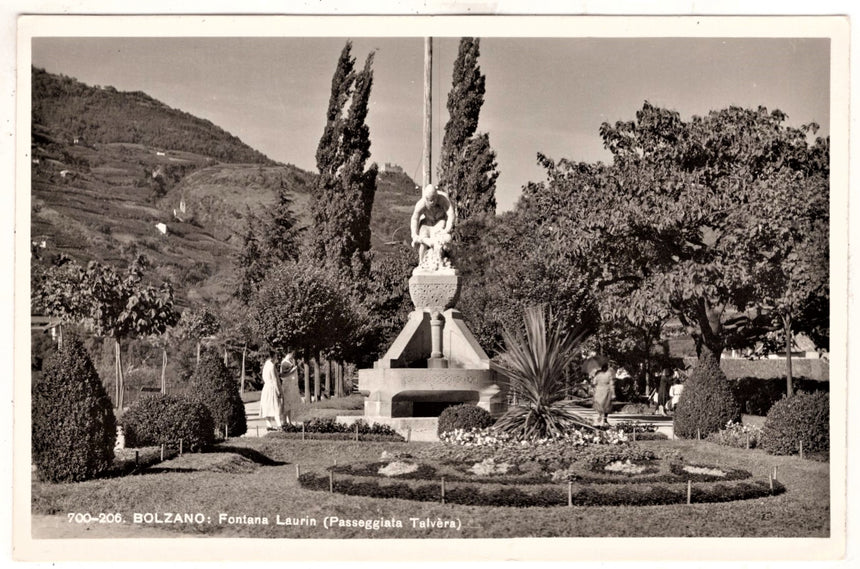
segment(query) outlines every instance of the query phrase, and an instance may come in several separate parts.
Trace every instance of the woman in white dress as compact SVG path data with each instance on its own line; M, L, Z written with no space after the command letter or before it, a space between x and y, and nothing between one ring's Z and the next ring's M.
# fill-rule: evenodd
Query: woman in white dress
M262 372L264 385L262 390L260 403L261 407L260 415L265 418L268 428L273 430L280 429L282 425L283 405L283 399L277 370L274 361L275 354L270 352L269 356L264 364Z

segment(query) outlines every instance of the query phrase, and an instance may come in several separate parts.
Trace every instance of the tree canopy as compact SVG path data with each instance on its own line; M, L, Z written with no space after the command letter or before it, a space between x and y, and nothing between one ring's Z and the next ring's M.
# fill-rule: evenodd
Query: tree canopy
M826 141L808 142L815 125L799 128L788 127L782 112L731 107L685 121L677 113L645 103L634 121L602 124L601 135L613 158L612 164L589 164L538 157L547 172L547 182L527 186L519 207L534 212L543 232L555 235L554 244L591 284L603 320L624 319L639 326L676 316L694 336L700 357L719 357L728 337L747 319L737 317L746 310L766 309L759 285L768 278L761 268L770 265L786 242L785 231L802 233L809 223L827 223L827 198ZM814 256L803 261L826 267L827 259Z

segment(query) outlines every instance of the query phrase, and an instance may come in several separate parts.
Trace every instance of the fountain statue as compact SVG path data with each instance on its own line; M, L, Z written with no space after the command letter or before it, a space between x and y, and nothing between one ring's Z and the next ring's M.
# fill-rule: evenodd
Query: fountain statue
M445 407L459 403L476 404L496 416L504 411L505 398L489 359L455 307L460 291L460 279L448 253L455 216L455 205L451 197L427 184L415 206L411 221L413 247L418 247L419 261L409 280L410 295L415 307L404 327L385 354L375 362L373 368L359 370L359 390L367 396L365 403L365 419L369 422L383 422L402 432L409 431L417 441L423 424L427 439L434 440L436 419Z

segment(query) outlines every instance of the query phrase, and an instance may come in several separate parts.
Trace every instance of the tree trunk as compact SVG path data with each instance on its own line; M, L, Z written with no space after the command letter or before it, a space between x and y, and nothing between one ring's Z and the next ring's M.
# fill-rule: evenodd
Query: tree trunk
M305 402L310 405L312 396L311 391L311 383L310 372L308 363L306 359L303 360L303 369L305 392Z
M787 395L790 396L793 394L792 359L792 322L790 314L786 314L783 319L786 347L786 371L787 391Z
M161 394L167 394L166 387L166 379L167 357L167 351L165 347L162 350L163 361L162 362L161 385Z
M240 393L243 394L245 385L245 370L246 352L246 348L244 345L243 347L241 364L240 387Z
M224 365L227 366L228 364L228 352L226 346L224 349Z
M714 360L718 369L719 367L721 355L724 348L724 342L722 324L722 307L713 307L708 304L706 300L702 299L698 304L697 319L700 331L700 335L696 342L699 365L703 364L706 359Z
M196 366L199 366L201 349L201 341L198 340L196 346Z
M313 369L314 381L314 393L315 401L320 401L321 386L320 367L318 362L316 358L311 360Z
M324 393L326 397L331 397L331 362L327 358L323 361L324 363L323 370L325 378L324 385Z
M116 338L114 339L115 345L115 349L117 369L117 387L118 391L117 404L117 409L121 410L123 408L124 400L124 381L122 365L121 350L120 340Z

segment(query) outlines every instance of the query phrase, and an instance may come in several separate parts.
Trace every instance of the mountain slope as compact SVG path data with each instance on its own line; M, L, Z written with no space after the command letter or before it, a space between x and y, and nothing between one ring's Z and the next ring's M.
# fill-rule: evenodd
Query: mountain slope
M290 165L277 164L212 124L168 107L141 93L124 93L91 87L34 69L32 151L32 194L31 233L37 255L34 262L47 262L59 252L85 263L92 259L123 266L134 254L144 253L152 263L154 280L170 280L182 305L195 301L223 302L231 292L233 276L233 259L247 225L246 215L264 216L282 186L291 195L299 222L307 225L309 193L316 175ZM387 241L408 239L409 214L418 194L414 181L401 173L380 173L371 226L373 248L384 248ZM123 140L130 131L135 141ZM225 156L241 161L227 163Z

